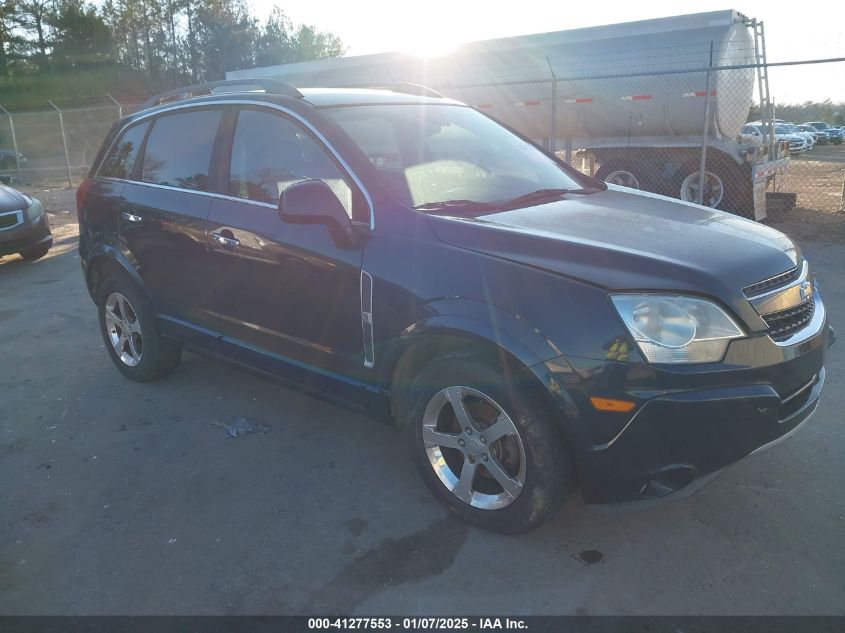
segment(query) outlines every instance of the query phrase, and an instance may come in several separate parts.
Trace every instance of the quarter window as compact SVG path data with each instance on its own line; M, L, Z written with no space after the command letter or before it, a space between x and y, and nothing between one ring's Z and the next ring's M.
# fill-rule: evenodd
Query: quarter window
M146 121L126 130L114 145L104 161L99 171L99 176L123 179L130 178L138 152L150 123Z
M278 115L263 111L246 109L239 112L233 141L230 170L230 195L252 200L275 204L284 190L292 184L306 180L316 179L325 182L338 197L348 214L352 217L353 191L337 165L311 136L292 122Z
M203 191L207 191L211 156L222 110L194 110L187 112L165 115L156 120L147 140L143 162L142 181L150 183Z

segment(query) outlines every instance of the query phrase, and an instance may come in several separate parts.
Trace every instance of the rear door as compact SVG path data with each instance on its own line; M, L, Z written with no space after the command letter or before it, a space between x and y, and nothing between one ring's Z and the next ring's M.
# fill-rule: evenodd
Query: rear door
M366 230L356 245L339 242L324 225L291 224L283 222L277 210L278 198L287 186L306 179L321 179L334 191L352 218L367 226L370 213L364 197L325 146L297 121L275 110L244 108L233 116L231 136L225 144L224 164L231 166L224 176L229 198L213 200L210 218L210 255L220 317L219 328L224 334L224 348L233 354L255 352L286 357L347 376L359 373L364 366L361 304L360 269Z
M140 160L132 181L127 184L122 193L123 203L119 220L122 245L152 295L157 310L164 318L187 327L207 327L213 324L213 287L208 274L207 222L212 198L209 194L214 185L211 166L223 110L220 106L164 113L153 121L146 135Z

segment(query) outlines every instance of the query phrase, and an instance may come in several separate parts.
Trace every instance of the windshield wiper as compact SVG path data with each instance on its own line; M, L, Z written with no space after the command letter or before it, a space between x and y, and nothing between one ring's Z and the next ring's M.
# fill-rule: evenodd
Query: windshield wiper
M512 209L546 200L551 201L568 194L588 195L599 192L601 189L593 188L580 188L576 189L556 188L547 188L534 191L517 197L507 201L501 205L501 209Z
M421 204L414 207L417 210L426 212L465 213L483 213L498 210L498 207L492 204L483 202L465 199L452 199Z

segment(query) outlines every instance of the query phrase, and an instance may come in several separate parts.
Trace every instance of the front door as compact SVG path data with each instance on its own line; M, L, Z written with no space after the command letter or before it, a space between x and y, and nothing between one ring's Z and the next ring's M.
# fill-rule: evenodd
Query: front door
M290 184L309 179L322 179L337 195L352 218L358 204L367 206L361 194L319 140L296 122L279 112L258 108L239 111L232 131L230 168L226 178L230 198L213 200L209 217L209 245L219 318L218 329L224 333L224 344L347 376L359 375L364 362L361 312L360 273L365 230L355 246L339 240L323 225L286 224L278 214L277 202L281 193Z

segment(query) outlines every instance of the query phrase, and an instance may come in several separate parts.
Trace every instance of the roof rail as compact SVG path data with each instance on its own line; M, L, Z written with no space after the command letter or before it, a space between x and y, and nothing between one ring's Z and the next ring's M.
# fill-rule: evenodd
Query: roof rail
M381 89L399 93L440 98L445 98L444 95L428 87L419 84L399 82L391 83L376 83L348 84L336 87L341 88Z
M290 84L278 80L265 78L251 78L247 79L221 80L182 87L153 96L142 105L141 110L157 106L161 104L220 93L243 92L255 92L261 90L266 93L301 98L303 97L302 93Z

